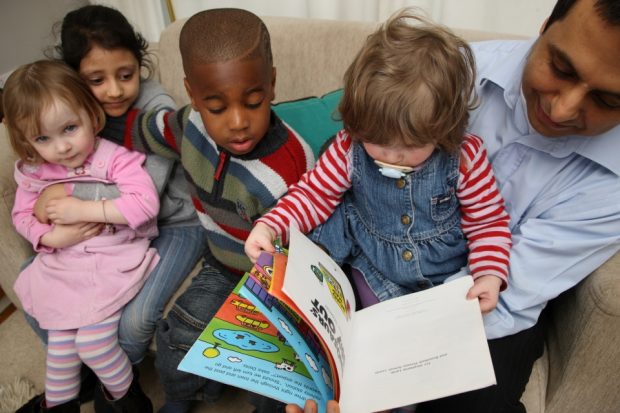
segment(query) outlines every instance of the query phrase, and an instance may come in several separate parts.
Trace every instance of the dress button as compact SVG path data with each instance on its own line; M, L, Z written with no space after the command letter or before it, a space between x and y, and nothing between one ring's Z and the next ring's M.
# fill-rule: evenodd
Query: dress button
M402 254L402 258L406 261L410 261L413 257L413 253L409 250L404 250Z
M401 223L404 225L409 225L411 223L411 219L410 216L406 215L402 215L401 218Z
M401 178L396 180L396 187L400 189L404 188L406 185L406 180L403 178Z
M104 161L100 160L97 163L97 167L102 168L104 165Z

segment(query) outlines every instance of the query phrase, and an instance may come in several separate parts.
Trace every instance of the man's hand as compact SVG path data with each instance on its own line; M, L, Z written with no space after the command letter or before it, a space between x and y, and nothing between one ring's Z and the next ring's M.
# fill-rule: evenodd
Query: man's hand
M53 229L41 238L40 243L45 246L53 248L65 248L94 237L101 233L106 224L101 223L97 223L79 222L81 223L66 225L55 225Z
M317 413L318 410L316 402L313 400L307 400L304 407L303 411L299 406L292 404L288 404L286 407L286 413ZM332 400L327 402L326 413L340 413L339 405L336 401Z
M469 290L466 298L471 299L478 298L480 307L482 314L488 313L495 309L498 301L499 291L503 281L499 277L492 275L484 275L474 279L474 284Z
M49 220L50 221L55 224L75 224L84 221L83 216L84 201L71 197L66 197L58 199L53 199L47 202L45 209Z
M255 263L262 251L275 252L273 244L277 236L276 232L267 225L259 222L254 226L245 243L245 252L252 262Z
M64 184L60 183L61 184L54 184L47 187L41 192L34 206L34 215L40 223L48 224L49 220L45 208L48 202L53 199L58 199L66 197L67 195L65 192Z

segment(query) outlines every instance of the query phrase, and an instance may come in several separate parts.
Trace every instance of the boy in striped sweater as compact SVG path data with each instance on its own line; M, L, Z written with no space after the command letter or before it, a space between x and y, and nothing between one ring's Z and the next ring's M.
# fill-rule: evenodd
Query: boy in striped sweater
M254 262L262 250L273 251L272 242L279 236L286 242L289 226L297 225L303 233L314 229L311 238L326 249L338 263L351 265L353 281L363 307L398 296L425 289L442 283L466 266L475 280L467 298L478 298L483 314L495 308L500 290L506 287L511 239L509 220L481 139L465 132L469 111L475 103L474 83L475 67L471 51L465 42L444 28L433 24L405 10L391 18L369 38L345 74L344 94L339 108L345 127L310 171L281 199L273 210L258 220L246 242L246 253Z
M125 144L135 149L179 160L184 169L193 203L200 219L207 231L207 249L202 269L194 278L190 286L176 301L167 318L159 322L156 333L157 347L156 366L166 394L166 403L159 413L188 412L195 400L212 401L220 395L222 385L192 374L176 370L178 364L238 282L242 274L251 268L251 263L244 252L244 242L255 220L274 206L277 200L313 166L314 161L311 148L271 111L276 73L273 65L269 34L262 20L244 9L212 9L197 13L185 22L180 35L180 48L185 76L185 86L192 104L175 111L161 110L140 113L131 111L126 118ZM107 128L113 135L116 128L108 123Z

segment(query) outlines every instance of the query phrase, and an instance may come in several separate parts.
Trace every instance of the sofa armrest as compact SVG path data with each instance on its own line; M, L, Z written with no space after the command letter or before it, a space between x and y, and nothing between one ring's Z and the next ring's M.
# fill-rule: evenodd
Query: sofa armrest
M8 134L4 125L0 123L0 145L3 149L0 153L0 193L2 197L2 201L0 205L0 220L3 224L0 228L0 240L2 240L2 245L0 249L0 286L7 296L18 308L22 308L13 290L13 285L18 275L20 267L27 257L33 254L30 244L16 232L12 224L11 213L15 197L16 186L13 175L13 169L15 158L8 139Z
M620 253L617 253L576 287L566 292L551 303L549 330L547 336L547 343L549 351L549 380L547 390L547 413L582 412L607 412L616 411L620 405L620 392L617 387L620 380L620 293Z

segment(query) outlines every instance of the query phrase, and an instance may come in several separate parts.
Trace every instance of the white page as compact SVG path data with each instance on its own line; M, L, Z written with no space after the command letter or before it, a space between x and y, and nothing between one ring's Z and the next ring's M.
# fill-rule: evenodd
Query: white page
M324 251L311 241L295 227L291 227L288 259L284 282L282 288L285 293L298 307L317 330L321 332L329 350L333 356L337 370L341 373L348 363L346 360L350 341L351 316L354 312L356 304L354 294L348 279L339 266ZM313 267L322 269L325 274L322 281L315 274ZM313 303L316 299L324 313L313 311L315 307ZM323 325L321 320L330 322Z
M465 300L466 294L473 282L471 277L463 277L454 281L420 292L385 301L355 313L352 334L352 345L347 354L348 358L343 380L340 403L342 413L357 413L372 412L406 405L484 387L495 384L495 378L484 330L478 300Z

